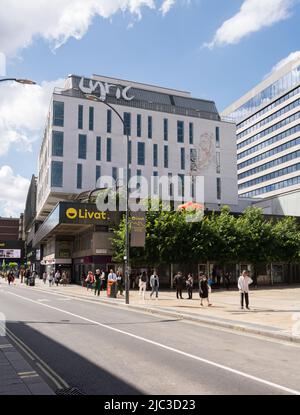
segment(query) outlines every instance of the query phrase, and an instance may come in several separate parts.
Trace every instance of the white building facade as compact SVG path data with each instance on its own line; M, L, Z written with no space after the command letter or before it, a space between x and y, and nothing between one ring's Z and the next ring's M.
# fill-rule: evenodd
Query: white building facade
M289 63L270 75L262 82L223 111L222 116L229 117L237 123L237 153L238 187L239 198L250 198L267 199L271 202L262 204L266 212L276 214L295 214L295 209L287 209L286 200L290 200L290 204L296 198L299 207L300 193L290 198L280 198L279 203L274 200L281 195L300 190L300 60Z
M126 132L130 137L130 176L143 176L150 182L152 176L167 176L171 179L175 175L204 176L204 200L206 207L218 209L219 204L227 204L234 208L237 204L235 124L222 121L213 102L192 98L191 93L100 76L94 76L89 79L73 75L67 78L64 90L54 90L39 159L39 169L37 189L37 220L43 221L58 202L72 200L80 193L95 189L101 176L110 176L117 178L119 168L126 168ZM126 131L115 113L100 101L103 98L119 112L126 124ZM99 103L86 98L87 91L99 97Z

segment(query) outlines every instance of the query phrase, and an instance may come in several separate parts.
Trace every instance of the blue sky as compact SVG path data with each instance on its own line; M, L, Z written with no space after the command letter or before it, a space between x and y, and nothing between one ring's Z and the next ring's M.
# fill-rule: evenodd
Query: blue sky
M7 12L0 16L0 51L7 56L6 75L35 79L41 86L24 93L24 87L2 84L0 91L0 215L16 214L21 209L28 183L26 179L36 172L37 158L50 92L56 81L72 73L88 76L95 73L191 91L193 96L214 100L220 111L260 81L280 61L299 49L300 29L299 23L300 3L296 0L167 0L162 11L163 0L66 0L48 2L41 0L27 0L27 9L20 10L20 2L16 0L0 0L2 6L10 5ZM70 13L69 4L75 5L74 10ZM67 6L59 11L58 4Z

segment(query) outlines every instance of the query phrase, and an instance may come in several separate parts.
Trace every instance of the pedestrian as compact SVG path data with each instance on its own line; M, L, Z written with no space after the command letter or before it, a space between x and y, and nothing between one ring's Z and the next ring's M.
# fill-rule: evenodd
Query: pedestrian
M64 271L62 274L62 276L60 282L63 286L66 286L68 281L67 273Z
M9 271L7 281L8 279L8 285L9 285L14 282L14 276L13 271Z
M43 280L44 284L46 284L47 278L47 274L45 271L43 274Z
M156 272L157 271L154 271L150 278L150 286L152 290L151 295L150 293L150 298L152 298L152 296L155 292L156 294L156 299L158 299L159 283L159 278Z
M87 290L92 289L95 281L95 279L94 275L92 271L89 271L85 281L86 282Z
M102 287L102 274L100 270L101 269L97 269L95 275L95 287L94 294L100 296L100 292Z
M176 288L176 293L177 299L183 299L182 294L182 292L185 286L185 280L183 276L182 272L178 272L175 277L174 280L174 281Z
M57 272L55 274L54 280L57 287L58 287L59 283L61 279L61 275L59 270L57 270Z
M51 287L53 285L54 277L54 270L51 270L48 276L49 283L49 287Z
M119 291L120 292L120 296L123 296L123 290L124 292L123 285L123 279L121 271L118 271L117 274L117 295Z
M250 310L249 305L249 287L253 282L254 281L250 278L248 270L244 270L238 280L238 288L240 293L241 301L241 309L244 309L244 301L245 299L246 307L249 311Z
M108 277L108 284L110 285L111 295L112 298L116 298L117 293L116 292L117 276L115 272L111 269L109 274Z
M26 285L29 285L29 283L31 276L31 272L29 267L26 271L25 276L25 281Z
M193 288L194 282L192 274L188 274L188 278L186 282L188 295L188 299L192 299L193 293Z
M20 270L20 275L21 283L22 285L24 281L25 271L23 268Z
M206 275L202 275L200 278L199 285L199 293L201 301L200 305L203 306L203 300L206 300L208 304L208 306L210 306L212 305L209 300L209 286L208 281Z
M143 300L145 300L145 293L147 288L147 284L148 280L147 275L145 271L143 271L139 278L139 296L142 296Z

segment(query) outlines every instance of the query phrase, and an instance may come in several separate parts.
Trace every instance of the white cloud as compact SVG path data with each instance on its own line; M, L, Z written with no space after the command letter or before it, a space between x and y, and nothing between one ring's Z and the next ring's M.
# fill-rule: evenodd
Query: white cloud
M281 60L272 68L271 72L267 76L277 71L287 64L294 61L299 61L300 59L300 51L296 51L291 53L287 56L287 57Z
M29 180L19 175L15 175L11 167L6 165L1 167L0 168L0 211L2 216L12 216L18 217L24 210L25 201L29 186L30 182Z
M139 20L142 16L142 8L155 9L161 5L161 0L50 0L28 0L24 1L16 0L1 0L0 29L0 51L10 55L15 54L17 50L21 49L31 44L35 38L39 37L49 41L55 49L65 43L70 38L80 39L84 36L92 22L94 17L99 16L103 18L110 18L115 14L119 12L128 13ZM175 0L164 0L163 5L160 10L164 15L168 11L173 4Z
M0 102L0 156L6 155L12 145L15 150L30 151L33 141L40 139L45 123L50 101L51 95L55 86L63 86L64 79L51 82L44 82L40 85L32 86L27 86L14 83L5 83L1 84Z
M211 43L205 44L206 47L212 48L219 45L235 44L248 35L258 31L265 27L269 27L278 22L287 19L291 14L291 10L292 6L295 2L295 0L244 0L244 1L238 13L223 23L217 31Z
M175 0L164 0L162 6L161 5L160 11L161 11L163 15L167 14L171 8L175 3Z

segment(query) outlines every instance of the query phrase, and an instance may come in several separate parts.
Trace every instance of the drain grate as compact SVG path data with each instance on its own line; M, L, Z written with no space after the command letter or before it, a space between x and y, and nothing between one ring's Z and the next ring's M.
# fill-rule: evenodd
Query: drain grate
M71 395L87 395L81 391L77 388L73 387L74 388L70 388L60 389L56 391L56 395L68 396Z

